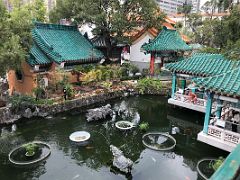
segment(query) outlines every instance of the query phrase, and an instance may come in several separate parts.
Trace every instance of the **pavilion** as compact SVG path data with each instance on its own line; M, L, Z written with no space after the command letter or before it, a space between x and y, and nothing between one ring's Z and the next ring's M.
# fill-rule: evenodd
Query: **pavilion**
M230 68L228 72L213 76L204 78L197 78L192 81L199 87L203 89L207 92L207 103L205 115L203 131L198 134L198 140L219 148L231 152L240 142L240 82L240 68L232 70ZM211 115L211 111L214 99L217 103L217 111L215 116Z
M222 55L218 54L195 53L190 57L178 62L170 63L164 66L172 72L172 90L171 97L168 101L168 103L201 112L205 113L206 109L207 101L207 97L205 91L198 91L199 88L193 83L191 84L192 80L196 78L203 77L210 77L222 74L230 71L240 67L240 61L233 61L225 59ZM186 90L193 92L196 96L195 102L186 94ZM215 110L215 102L211 111L214 112ZM180 81L181 79L181 83L177 83L179 78ZM187 89L187 84L189 85Z
M155 58L161 58L161 61L160 66L162 67L164 63L168 60L178 60L178 57L182 57L185 51L190 51L193 49L185 43L177 31L172 29L168 29L168 28L164 26L163 29L156 38L152 40L148 43L142 44L142 48L146 53L150 53L151 54L150 63L150 71L151 75L154 75L154 66Z
M77 26L73 26L54 24L47 24L43 23L35 22L32 32L33 44L31 48L29 53L29 57L23 63L20 71L21 75L18 77L16 71L11 70L8 74L8 79L10 91L15 91L24 94L31 94L33 89L37 86L36 77L37 75L41 75L44 80L46 86L48 86L48 82L56 78L56 75L54 74L58 68L64 70L68 76L70 82L77 82L77 78L69 72L74 66L83 64L96 63L100 62L104 55L91 44L79 31Z

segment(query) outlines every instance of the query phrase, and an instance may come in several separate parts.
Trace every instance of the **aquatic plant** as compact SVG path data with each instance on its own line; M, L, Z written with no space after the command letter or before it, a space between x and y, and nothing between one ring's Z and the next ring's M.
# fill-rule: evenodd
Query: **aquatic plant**
M22 146L25 148L26 152L26 154L24 155L29 156L33 156L35 154L39 147L37 144L33 143L29 143Z
M221 166L225 159L223 157L219 157L217 160L213 161L212 160L209 164L209 166L213 168L215 172L220 166Z
M149 129L149 123L147 122L142 122L139 126L139 128L141 131L145 131Z

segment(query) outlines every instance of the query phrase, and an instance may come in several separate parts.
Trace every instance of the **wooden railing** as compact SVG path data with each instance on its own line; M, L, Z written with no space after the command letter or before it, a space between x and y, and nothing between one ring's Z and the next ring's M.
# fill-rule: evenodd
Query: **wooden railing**
M222 129L223 128L219 128L215 126L209 125L208 130L208 135L212 136L219 139L220 140L224 142L229 142L235 144L239 144L240 142L240 134L230 131Z
M178 101L182 101L181 102L193 104L201 106L206 106L206 102L208 102L204 99L198 98L194 101L195 100L191 99L191 96L185 95L179 93L175 93L174 97L173 98Z

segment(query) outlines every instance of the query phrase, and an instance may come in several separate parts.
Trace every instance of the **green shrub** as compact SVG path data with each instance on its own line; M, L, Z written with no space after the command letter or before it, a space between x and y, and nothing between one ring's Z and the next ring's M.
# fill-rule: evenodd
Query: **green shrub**
M135 74L139 72L140 72L139 68L136 66L130 63L126 63L124 64L120 67L124 70L121 72L125 73L122 75L127 76L128 76L128 72Z
M94 69L94 66L92 64L88 64L86 65L79 65L74 67L73 71L81 73L87 73Z
M44 89L40 87L37 87L33 89L33 92L37 100L40 98L45 98L45 90Z
M127 66L123 65L122 67L121 65L120 71L122 78L127 77L128 77L128 70Z
M140 94L144 94L146 92L151 90L152 91L160 91L162 88L162 84L160 80L156 80L151 78L142 78L144 79L140 79L137 84L137 88Z
M147 69L143 69L142 72L142 76L145 77L149 75L150 73L150 71L148 67Z
M75 91L72 84L68 83L65 85L65 87L68 99L69 98L70 98L74 97L75 93Z
M67 75L64 74L62 80L58 81L57 84L58 89L63 89L66 85L66 83L67 85L69 81Z
M25 95L14 95L10 97L9 101L12 105L12 109L16 111L27 108L28 107L30 107L35 104L35 98L31 96Z
M112 87L112 82L108 81L104 82L101 83L101 84L104 88L109 89Z
M54 102L54 100L50 99L40 99L37 101L35 101L35 104L38 105L52 105Z

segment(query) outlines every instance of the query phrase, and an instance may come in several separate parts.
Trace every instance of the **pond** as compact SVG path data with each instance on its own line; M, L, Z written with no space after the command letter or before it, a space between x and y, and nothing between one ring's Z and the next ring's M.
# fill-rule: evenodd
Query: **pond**
M28 180L32 179L49 180L88 180L92 179L103 180L120 180L124 179L145 180L155 180L160 179L175 180L179 179L194 180L198 178L196 168L197 162L201 159L207 157L212 157L227 156L227 153L218 149L196 141L197 133L202 130L203 119L203 115L195 112L168 106L166 98L157 96L140 96L111 101L110 103L114 109L125 109L124 113L120 116L116 116L116 121L125 120L129 120L138 123L140 116L140 122L148 122L150 127L147 132L169 132L176 139L177 144L174 150L166 152L152 150L145 147L142 143L142 139L143 133L136 127L132 130L125 132L116 128L114 123L111 118L104 121L87 123L83 109L75 110L67 113L63 113L51 118L45 119L37 118L30 121L23 121L17 124L17 129L14 133L9 132L12 127L4 127L4 132L0 138L0 179L9 180ZM18 167L11 165L8 159L8 154L13 148L30 141L42 141L48 143L51 147L51 154L49 158L39 164L33 165L26 167ZM134 163L131 177L125 175L115 171L111 170L112 153L110 151L111 144L121 149L126 157L131 159ZM91 135L90 143L84 147L80 147L71 143L68 136L75 131L88 131Z

